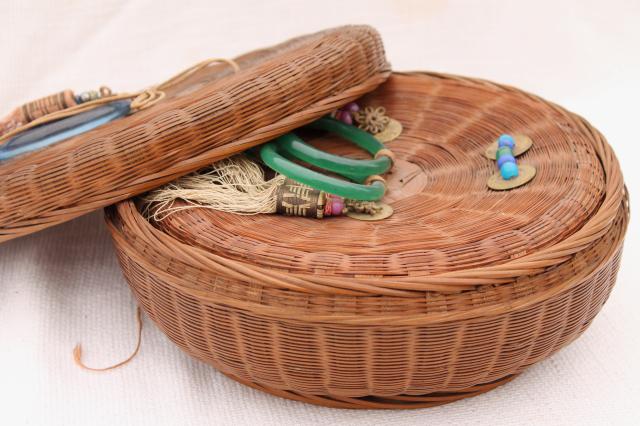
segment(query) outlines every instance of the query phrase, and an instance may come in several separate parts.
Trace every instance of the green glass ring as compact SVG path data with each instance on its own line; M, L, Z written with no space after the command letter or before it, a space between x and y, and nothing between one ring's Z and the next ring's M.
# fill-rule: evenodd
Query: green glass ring
M260 155L263 162L276 171L292 179L320 190L350 199L372 201L379 200L384 195L386 188L382 179L373 179L370 184L364 184L372 177L385 173L392 167L393 163L390 153L383 144L370 134L354 126L348 125L336 119L326 116L308 125L307 127L332 132L352 142L376 157L371 160L357 160L339 156L322 151L306 143L294 133L288 133L263 146L260 151ZM324 175L293 162L289 159L297 159L322 169L338 174L355 182L350 182Z
M260 156L263 162L269 167L279 173L289 178L322 191L349 199L368 201L375 201L381 199L385 192L386 188L383 182L375 181L369 185L365 185L351 182L328 176L307 168L291 161L283 156L280 152L280 141L284 138L297 136L290 134L286 134L262 146L260 150Z
M308 127L330 132L350 141L368 152L376 158L369 160L357 160L339 156L322 151L306 143L295 135L284 138L280 142L283 153L315 166L341 175L359 183L365 182L368 177L374 175L381 175L389 171L392 166L392 159L386 155L378 155L382 150L386 150L385 146L371 134L354 126L346 124L333 118L326 116L306 126Z

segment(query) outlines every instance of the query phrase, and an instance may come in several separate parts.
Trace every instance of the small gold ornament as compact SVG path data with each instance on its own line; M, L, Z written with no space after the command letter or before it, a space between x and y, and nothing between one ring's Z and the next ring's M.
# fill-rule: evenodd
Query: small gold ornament
M357 202L348 205L348 211L346 215L351 218L363 221L377 221L385 219L389 217L393 214L393 208L387 204L376 202Z
M403 130L402 124L398 121L390 117L388 124L383 131L379 132L372 135L382 143L387 143L392 141L399 137Z
M528 165L518 165L518 176L511 179L505 180L499 171L495 173L488 179L487 184L488 187L494 190L507 190L519 187L526 184L534 178L536 174L536 170L535 167Z
M359 128L373 134L376 134L382 132L386 128L389 123L390 119L386 114L386 109L383 107L375 107L368 106L353 113L353 117L358 124Z
M512 151L514 158L524 153L529 149L530 149L533 143L531 138L525 135L521 134L516 134L513 136L515 143L515 145ZM485 156L489 159L496 160L496 155L498 148L498 141L497 139L485 150Z

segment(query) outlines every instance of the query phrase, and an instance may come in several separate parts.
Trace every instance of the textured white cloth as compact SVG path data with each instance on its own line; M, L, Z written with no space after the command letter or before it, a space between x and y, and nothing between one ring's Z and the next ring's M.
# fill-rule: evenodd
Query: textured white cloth
M183 354L147 318L141 352L131 364L109 373L90 373L75 367L71 350L78 341L84 342L86 363L98 367L126 358L135 343L135 304L117 264L111 243L99 212L35 235L0 245L0 420L1 424L102 425L345 425L450 425L473 424L502 425L537 424L570 425L638 424L640 343L638 338L640 257L638 219L632 220L618 284L604 309L583 337L554 357L531 368L513 382L486 395L434 409L390 412L333 410L280 399L242 386ZM296 35L346 23L370 23L382 32L390 61L397 70L427 69L481 77L511 84L553 100L585 116L607 136L620 157L631 194L640 194L638 135L640 5L631 0L503 2L473 1L269 1L111 0L93 1L65 0L19 1L3 0L0 15L0 45L2 49L0 105L5 112L20 102L68 87L83 91L106 83L118 91L132 90L163 80L196 61L211 57L228 57Z

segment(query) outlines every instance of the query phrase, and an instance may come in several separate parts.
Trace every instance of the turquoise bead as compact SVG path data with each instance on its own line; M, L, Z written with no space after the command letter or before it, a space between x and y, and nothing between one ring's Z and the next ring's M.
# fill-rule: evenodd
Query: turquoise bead
M513 149L515 145L515 141L513 137L511 135L507 134L502 134L498 139L498 147L502 147L507 146L512 149Z
M501 157L497 160L497 165L499 169L503 164L504 164L508 162L516 163L516 160L514 156L510 154L506 154L506 155L499 156Z
M518 173L518 168L516 164L512 162L505 162L500 168L500 172L503 178L503 179L508 180L518 176L519 172Z
M497 160L501 159L499 158L505 155L513 155L512 152L511 148L505 146L498 149L496 153L496 160Z

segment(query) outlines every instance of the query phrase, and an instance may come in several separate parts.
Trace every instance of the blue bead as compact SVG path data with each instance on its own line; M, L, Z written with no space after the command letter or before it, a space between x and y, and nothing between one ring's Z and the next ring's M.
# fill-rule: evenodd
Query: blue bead
M513 137L511 135L507 134L503 134L499 137L498 142L498 147L502 147L507 146L513 149L515 145L515 141Z
M505 162L500 168L500 172L503 178L503 179L508 180L512 178L517 177L519 173L518 168L516 164L511 162Z
M496 153L496 160L505 155L513 155L512 152L512 151L509 147L505 146L498 149Z
M508 162L516 163L516 160L514 156L512 155L501 155L497 161L497 165L499 169L504 163Z

